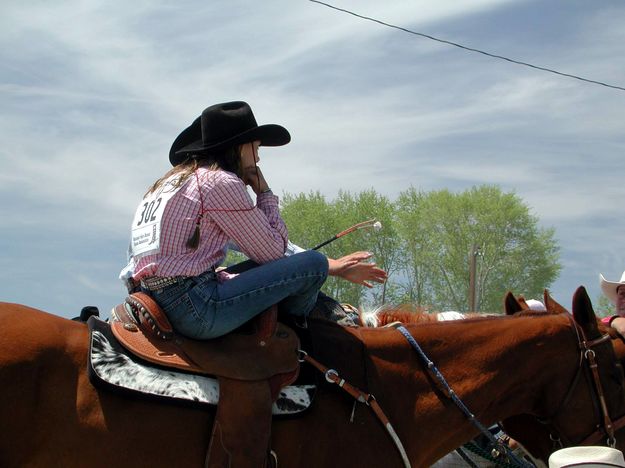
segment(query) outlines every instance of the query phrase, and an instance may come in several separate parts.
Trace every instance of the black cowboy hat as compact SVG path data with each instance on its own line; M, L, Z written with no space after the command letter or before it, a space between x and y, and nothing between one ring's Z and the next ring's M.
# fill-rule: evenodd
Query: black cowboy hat
M218 104L206 108L198 118L175 139L170 150L169 159L173 166L180 164L190 156L217 153L234 146L245 143L260 140L262 146L281 146L290 142L290 134L284 127L274 124L269 124L258 126L250 107L246 102L236 101Z

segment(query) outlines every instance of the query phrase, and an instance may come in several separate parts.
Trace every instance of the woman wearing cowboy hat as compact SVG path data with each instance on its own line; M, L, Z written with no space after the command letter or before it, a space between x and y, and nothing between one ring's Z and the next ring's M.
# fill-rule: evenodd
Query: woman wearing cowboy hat
M281 146L290 142L290 134L283 126L272 124L258 126L248 103L238 101L214 105L204 110L201 116L179 135L172 145L169 156L173 168L152 185L137 208L132 227L128 264L119 277L139 286L159 303L178 332L195 339L210 339L226 334L277 302L281 310L295 315L306 316L314 306L318 293L328 274L339 275L364 285L367 280L382 282L387 275L372 264L362 262L369 254L358 252L338 260L328 259L318 251L306 251L290 256L284 256L288 241L286 227L278 210L278 197L272 193L261 170L257 165L259 146ZM215 270L224 260L228 247L234 245L259 266L235 275ZM255 206L245 186L250 185L257 197Z
M610 281L606 280L602 274L600 274L600 285L602 290L605 295L615 306L616 315L603 318L602 321L618 331L620 335L625 336L625 272L624 272L619 282Z

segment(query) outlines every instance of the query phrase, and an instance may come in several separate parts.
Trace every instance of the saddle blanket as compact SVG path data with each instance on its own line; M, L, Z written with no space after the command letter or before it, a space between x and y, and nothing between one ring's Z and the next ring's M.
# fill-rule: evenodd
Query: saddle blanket
M216 378L191 374L153 366L126 353L125 349L119 344L113 335L108 324L98 319L92 323L89 357L89 373L93 382L111 388L151 396L199 404L217 405L219 398L219 384ZM311 405L316 389L316 385L293 385L283 388L273 405L272 412L275 416L293 415L303 412Z

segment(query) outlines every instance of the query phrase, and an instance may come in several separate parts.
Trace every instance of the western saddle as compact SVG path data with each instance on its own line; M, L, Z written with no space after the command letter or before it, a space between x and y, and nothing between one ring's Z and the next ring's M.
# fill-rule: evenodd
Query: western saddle
M206 341L195 340L184 337L175 332L164 312L150 296L141 292L136 292L127 297L124 303L114 307L111 328L114 335L125 348L140 358L158 365L217 377L219 384L219 401L204 466L212 468L233 466L256 468L270 466L271 408L281 389L295 380L299 371L298 353L299 341L293 330L277 321L277 305L272 306L239 330L225 336Z

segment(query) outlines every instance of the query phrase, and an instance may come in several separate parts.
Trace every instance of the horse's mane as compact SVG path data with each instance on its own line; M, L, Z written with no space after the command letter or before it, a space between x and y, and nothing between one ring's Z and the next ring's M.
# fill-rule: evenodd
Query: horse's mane
M399 322L406 324L420 324L461 319L465 320L474 318L479 319L496 317L500 317L501 314L471 312L469 313L430 311L425 307L408 304L403 304L398 306L384 305L369 311L363 310L361 314L361 319L363 326L371 328L383 327L392 323Z
M549 311L539 311L528 309L527 310L523 310L516 313L515 316L525 316L540 317L552 315L557 315L561 314L559 312Z
M394 322L409 323L422 323L437 321L437 316L428 312L425 308L419 306L415 306L407 304L396 306L384 305L369 311L363 310L361 314L361 320L364 326L372 328L382 327Z

